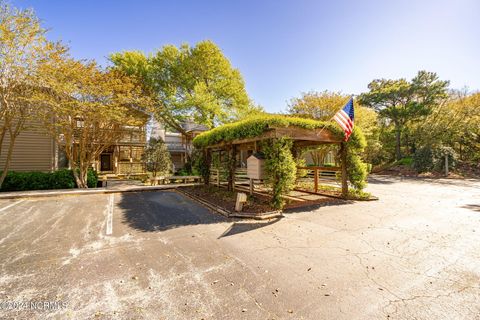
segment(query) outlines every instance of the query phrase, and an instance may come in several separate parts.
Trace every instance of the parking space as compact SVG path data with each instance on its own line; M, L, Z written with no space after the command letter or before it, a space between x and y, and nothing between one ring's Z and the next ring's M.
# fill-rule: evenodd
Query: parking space
M53 310L0 310L0 317L30 318L171 319L447 319L455 318L474 319L480 314L480 246L480 181L439 180L434 182L376 177L371 181L370 188L381 201L349 203L287 212L283 219L260 222L228 219L211 212L174 191L168 191L72 196L31 200L0 200L0 301L60 301L66 305Z

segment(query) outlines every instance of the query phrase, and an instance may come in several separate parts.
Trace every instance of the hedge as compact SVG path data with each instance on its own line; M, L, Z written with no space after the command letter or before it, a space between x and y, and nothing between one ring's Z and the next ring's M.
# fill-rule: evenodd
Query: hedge
M67 169L64 169L52 172L41 172L37 171L25 172L18 172L12 171L8 172L0 191L17 191L38 190L61 189L72 189L76 187L76 185L72 170ZM96 171L92 170L88 170L87 183L89 188L95 187L97 186L98 178Z

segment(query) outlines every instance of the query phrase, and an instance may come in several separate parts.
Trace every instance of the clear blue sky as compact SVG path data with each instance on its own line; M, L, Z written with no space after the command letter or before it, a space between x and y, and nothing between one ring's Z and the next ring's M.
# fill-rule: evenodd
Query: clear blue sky
M304 1L300 0L252 1L248 0L200 1L121 1L99 1L10 0L17 7L33 7L47 28L51 29L50 38L67 42L76 58L96 59L105 66L109 54L117 51L137 49L149 52L168 44L194 43L209 38L218 44L235 67L239 68L245 79L249 95L270 112L285 111L287 100L309 90L339 90L345 93L359 93L367 90L368 83L375 78L412 78L419 69L437 72L441 78L450 80L453 88L467 86L472 90L480 90L480 0L354 1Z

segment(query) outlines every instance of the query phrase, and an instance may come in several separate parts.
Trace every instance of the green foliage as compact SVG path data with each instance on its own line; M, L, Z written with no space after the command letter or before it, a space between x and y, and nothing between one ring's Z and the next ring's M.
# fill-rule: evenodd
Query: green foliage
M432 108L447 97L448 81L441 81L435 73L423 71L419 71L415 78L410 81L403 79L394 80L388 79L377 79L372 81L368 87L370 91L361 95L359 100L362 104L370 107L377 111L381 118L388 120L389 125L394 126L395 132L395 155L397 160L401 159L402 132L407 124L417 121L428 115L432 112Z
M457 153L451 148L442 146L438 147L426 146L421 148L417 149L413 157L413 166L417 172L421 173L434 171L441 172L445 169L445 156L448 156L449 168L455 167L457 160Z
M288 112L296 116L326 121L330 120L334 116L336 112L346 104L351 97L338 92L325 91L321 92L309 91L311 92L303 92L300 98L294 98L290 100L288 107Z
M88 188L93 188L97 187L98 179L98 175L97 171L92 169L93 168L89 168L87 172L87 184Z
M394 163L395 165L399 165L412 166L413 164L413 158L411 157L407 157L403 158L399 160Z
M3 185L2 186L1 191L15 191L38 190L61 189L71 189L76 187L76 185L72 170L63 169L53 172L39 172L35 171L29 172L8 172ZM88 172L87 181L89 189L97 186L98 178L96 171L91 168Z
M449 168L453 168L457 165L458 156L454 149L450 147L443 146L439 146L433 149L434 163L434 170L438 172L441 172L445 170L445 156L449 157L448 158L448 162Z
M368 200L371 198L372 194L358 189L349 189L347 198L351 200Z
M193 117L196 122L210 127L235 120L251 113L261 112L261 108L254 105L250 100L245 89L245 83L238 69L234 68L218 46L211 41L201 41L191 48L187 43L180 46L168 45L163 47L154 54L146 55L138 51L116 53L110 56L115 68L121 69L128 74L138 77L143 84L145 93L152 97L155 103L152 111L158 119L180 132L184 132L179 123L189 117Z
M366 140L363 134L359 128L355 127L351 136L347 143L347 175L348 179L353 187L358 190L361 190L365 188L367 183L368 170L368 166L362 159L361 155L364 150L366 146Z
M262 134L270 128L275 127L298 127L308 129L325 128L331 132L340 139L343 137L343 132L336 123L319 121L315 120L276 115L265 115L260 117L246 119L242 121L224 125L198 135L193 141L196 148L204 148L210 145L222 142L228 142L239 139L251 138ZM347 143L348 152L347 165L349 167L347 171L349 180L354 187L361 189L366 185L367 172L367 166L360 156L366 146L366 140L360 128L355 127Z
M192 165L193 171L194 169L197 174L201 175L204 181L205 182L209 181L210 175L210 167L209 162L211 162L211 160L207 159L207 155L201 150L195 149L192 153Z
M154 177L157 176L157 173L168 173L172 165L170 154L163 140L151 137L149 141L148 145L143 154L142 159L145 164L147 171L152 172Z
M229 142L238 139L252 138L262 134L270 128L275 127L298 127L308 129L325 128L341 139L343 132L334 122L326 122L308 119L278 115L263 115L252 118L248 118L237 122L226 124L203 133L197 136L193 141L196 148L201 148L221 142ZM355 131L352 135L355 135Z
M418 149L417 149L413 157L413 166L416 171L420 173L425 172L431 171L433 168L433 153L431 147L423 147Z
M291 152L292 142L289 138L281 137L283 138L271 139L264 142L262 146L265 157L265 171L267 178L267 183L272 189L272 206L276 209L282 209L285 203L284 199L282 197L294 188L296 177L296 164Z

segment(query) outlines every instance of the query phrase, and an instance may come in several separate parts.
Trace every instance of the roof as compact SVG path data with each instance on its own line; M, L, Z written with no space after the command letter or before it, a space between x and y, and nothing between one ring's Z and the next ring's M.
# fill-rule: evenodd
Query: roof
M307 141L319 143L339 143L343 141L343 132L336 123L329 121L328 122L282 115L263 115L224 125L202 133L193 140L195 147L200 148L214 147L226 144L238 144L278 137L287 136L297 141Z
M206 131L210 129L207 126L200 124L195 123L191 121L188 120L184 122L179 125L187 132L198 131Z

